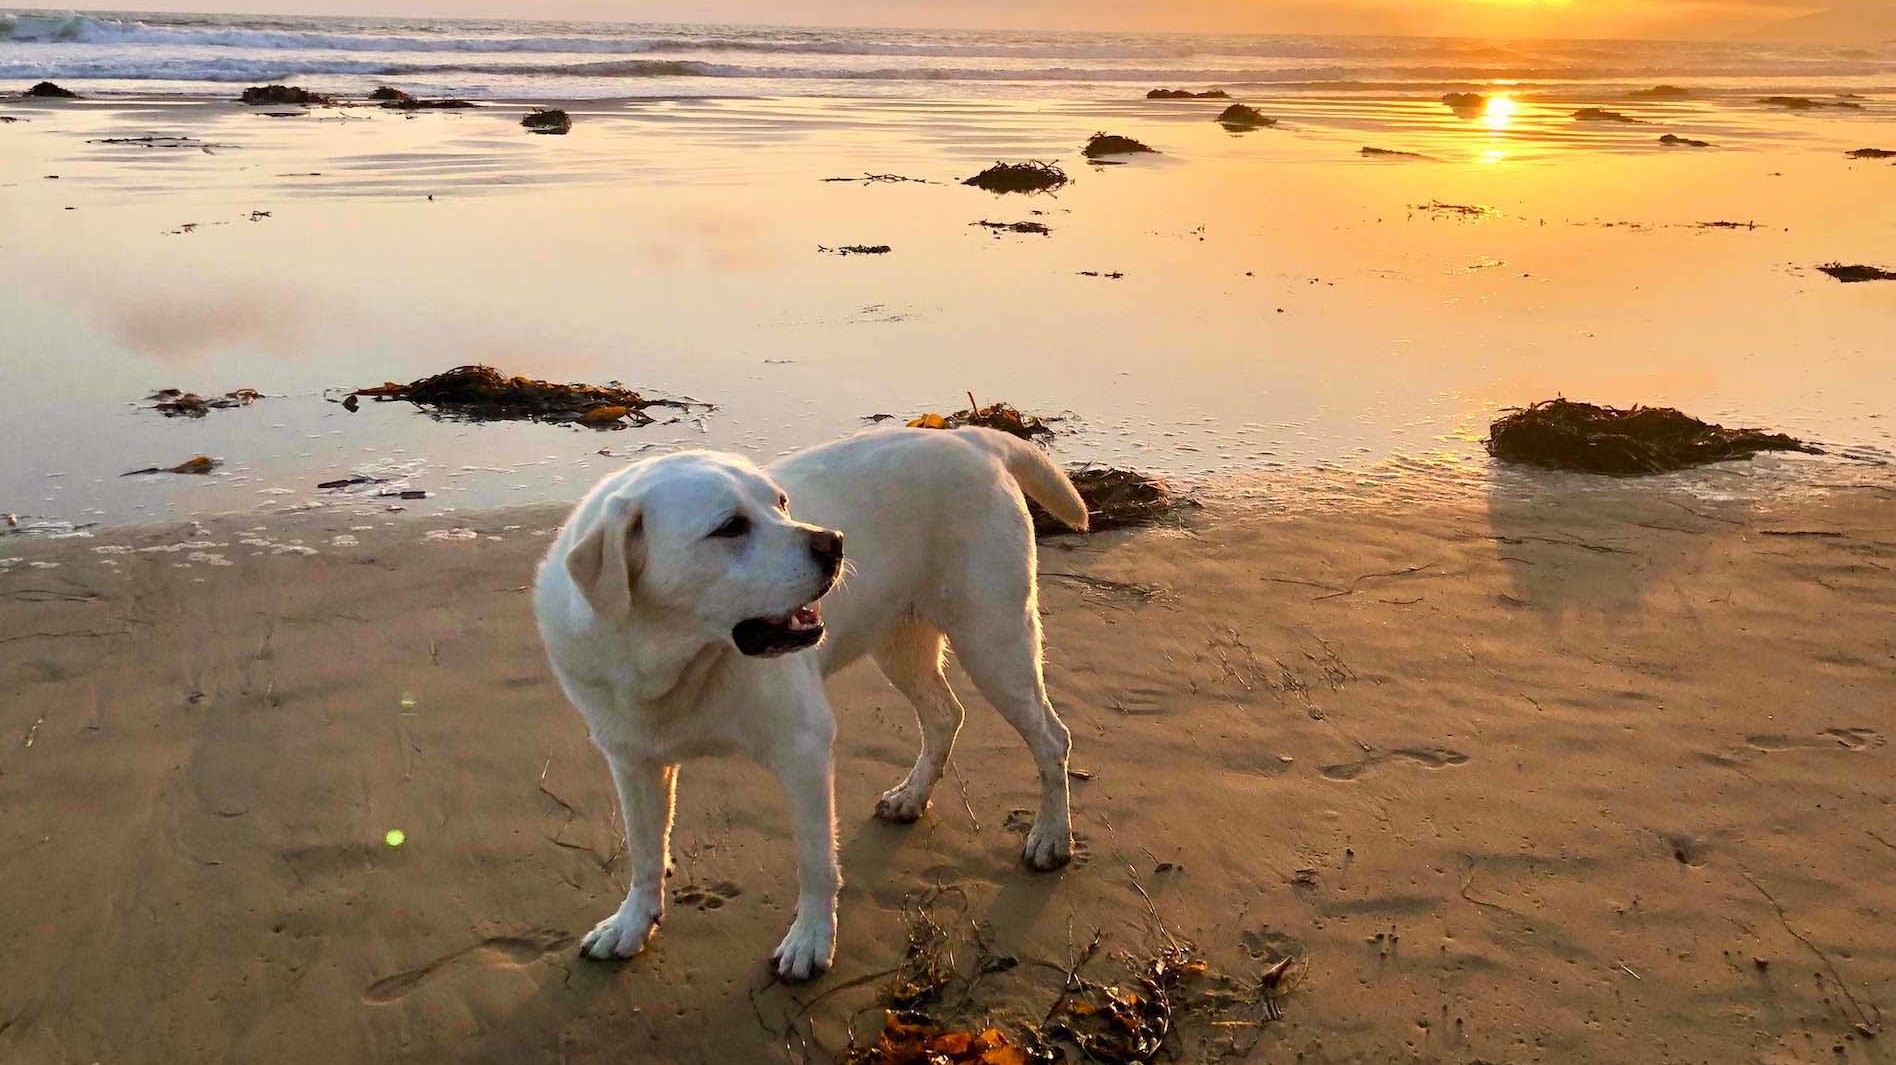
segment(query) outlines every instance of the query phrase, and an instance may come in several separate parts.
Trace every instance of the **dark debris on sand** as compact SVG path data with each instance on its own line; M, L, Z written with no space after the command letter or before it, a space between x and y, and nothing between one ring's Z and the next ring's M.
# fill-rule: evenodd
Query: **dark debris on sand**
M1432 200L1428 203L1415 205L1411 209L1431 214L1444 214L1468 218L1482 218L1495 214L1494 209L1479 205L1450 203Z
M1884 280L1896 280L1896 272L1872 266L1860 264L1846 264L1839 262L1818 265L1817 269L1836 280L1847 283L1855 283Z
M893 249L888 245L866 245L859 244L833 247L818 245L818 252L835 254L844 256L859 255L882 255L890 253Z
M890 184L904 183L931 184L928 179L911 177L893 173L866 173L860 176L834 176L821 179L825 183L859 182L865 184L891 183Z
M1062 187L1070 180L1063 170L1055 164L1041 161L1028 161L1015 163L998 162L977 174L964 180L962 184L997 193L1025 193L1051 191Z
M1079 466L1066 471L1088 507L1090 533L1125 527L1153 524L1176 515L1179 511L1198 508L1198 502L1175 490L1164 480L1134 471L1107 467ZM1036 536L1046 536L1072 532L1062 522L1030 502Z
M33 98L47 98L76 99L80 98L79 94L49 81L43 81L35 84L25 91L24 95Z
M298 87L279 84L244 88L240 102L251 106L274 105L301 106L321 106L333 103L329 97Z
M1082 150L1082 155L1089 159L1118 154L1157 153L1155 149L1135 139L1123 136L1098 132L1091 136Z
M382 108L408 111L470 109L478 105L466 100L457 98L425 99L410 96L404 93L398 98L388 99L381 103Z
M1151 100L1206 99L1229 99L1229 93L1221 89L1214 89L1198 92L1181 89L1155 89L1148 91L1145 98Z
M1214 120L1234 132L1274 126L1278 120L1264 115L1252 107L1239 103L1234 103L1222 111Z
M1044 224L1032 221L1023 221L1010 223L985 220L970 223L971 226L982 227L997 233L1008 232L1023 234L1051 235L1051 228Z
M189 475L207 475L223 464L221 460L205 455L199 454L173 467L151 467L127 472L121 476L136 476L166 473Z
M1801 111L1828 108L1861 110L1863 105L1854 101L1845 99L1829 100L1816 100L1806 97L1780 95L1760 98L1758 102L1763 105Z
M1730 429L1700 421L1672 408L1633 407L1625 410L1557 398L1510 411L1492 423L1485 447L1495 458L1550 468L1626 476L1679 470L1718 461L1747 458L1760 451L1795 451L1820 454L1822 450L1786 435L1751 429Z
M1669 147L1705 148L1714 147L1710 142L1683 137L1675 134L1664 134L1659 139L1660 144Z
M1046 422L1061 420L1057 418L1045 419L1021 412L1010 404L999 402L985 406L979 405L970 393L970 407L946 416L936 413L927 413L910 420L907 424L910 428L953 429L968 426L977 426L1004 432L1024 440L1039 442L1052 439L1056 433Z
M404 91L393 87L384 85L376 88L367 95L367 99L378 102L393 101L412 99L411 95Z
M1360 154L1367 158L1400 159L1416 160L1428 158L1418 153L1380 148L1371 146L1365 146L1360 149Z
M1302 966L1294 958L1279 958L1247 980L1216 972L1198 955L1197 947L1159 926L1154 944L1114 955L1122 971L1116 979L1083 975L1098 957L1105 935L1097 930L1076 956L1062 963L994 954L986 927L966 917L967 900L959 888L948 886L910 894L903 902L908 927L905 954L877 996L885 1021L868 1047L851 1042L836 1059L842 1065L1050 1065L1055 1062L1085 1062L1094 1065L1147 1065L1158 1060L1207 1061L1249 1057L1269 1023L1282 1019L1282 1001L1298 981ZM941 914L950 900L958 901L962 912L950 921Z
M1846 152L1847 158L1858 159L1887 159L1896 158L1896 150L1873 148L1862 148Z
M262 398L262 393L250 388L243 388L217 396L205 397L173 388L165 388L145 398L153 402L152 409L168 417L186 417L201 418L213 409L227 409L248 406L256 400Z
M1667 84L1662 84L1647 89L1635 90L1628 95L1632 98L1637 99L1660 100L1671 100L1689 98L1692 94L1690 90L1683 87Z
M565 110L534 108L522 118L521 125L536 134L563 135L569 132L572 126L571 116Z
M350 392L349 397L370 397L379 402L406 400L438 419L474 421L526 420L559 423L574 423L600 429L619 429L656 421L644 411L652 407L666 407L681 411L712 409L710 405L687 400L648 398L613 381L606 385L560 384L518 376L509 377L491 366L467 365L405 384L391 382Z
M1577 121L1588 122L1599 122L1629 124L1641 124L1639 120L1620 112L1594 107L1580 108L1572 113L1572 118Z

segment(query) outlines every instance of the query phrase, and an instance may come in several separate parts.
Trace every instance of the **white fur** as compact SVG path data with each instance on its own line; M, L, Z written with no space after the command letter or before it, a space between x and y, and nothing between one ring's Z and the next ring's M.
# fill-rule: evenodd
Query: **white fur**
M1085 528L1086 509L1068 479L1035 447L994 431L901 430L867 432L760 468L740 457L707 452L676 453L639 462L603 480L576 508L539 571L534 604L553 670L610 765L624 810L631 883L623 904L582 940L580 951L592 958L630 957L640 951L662 916L678 764L689 757L744 753L779 778L791 802L798 858L799 895L793 924L774 954L780 975L811 978L832 963L840 882L833 804L833 717L822 678L867 654L915 706L923 736L920 756L903 781L882 796L877 815L906 822L923 814L964 715L941 670L947 642L982 692L1022 735L1037 761L1041 805L1022 857L1033 869L1054 869L1069 860L1071 838L1066 766L1070 735L1044 695L1032 532L1021 491L1076 528ZM828 634L815 648L770 658L745 656L732 643L731 628L744 618L785 616L822 593L830 578L809 547L825 527L845 534L846 579L820 603ZM707 535L735 513L748 518L750 532L735 539Z

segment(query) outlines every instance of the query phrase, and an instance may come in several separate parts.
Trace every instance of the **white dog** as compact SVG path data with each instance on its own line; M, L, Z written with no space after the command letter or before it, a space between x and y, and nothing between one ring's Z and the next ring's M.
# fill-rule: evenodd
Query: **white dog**
M779 776L793 811L800 889L793 923L773 956L780 976L805 980L827 969L833 958L839 875L833 803L833 717L822 678L867 653L915 707L923 735L920 756L903 781L880 798L876 815L905 823L923 814L964 716L943 674L944 643L950 643L981 692L1023 736L1037 763L1041 804L1022 857L1033 869L1055 869L1070 860L1071 836L1067 773L1069 734L1044 693L1032 530L1022 491L1077 530L1086 528L1087 508L1065 475L1039 449L1000 432L971 429L870 431L760 468L742 457L708 452L677 453L638 462L602 481L576 508L539 570L535 601L539 626L554 671L611 767L623 808L631 884L622 906L584 937L579 951L592 958L630 957L640 951L662 916L678 764L688 757L742 752ZM842 583L845 535L849 546L849 577Z

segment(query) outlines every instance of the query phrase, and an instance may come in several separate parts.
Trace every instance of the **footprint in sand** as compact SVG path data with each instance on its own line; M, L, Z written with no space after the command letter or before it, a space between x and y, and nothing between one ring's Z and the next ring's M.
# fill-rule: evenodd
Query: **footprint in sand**
M1747 736L1746 743L1755 750L1768 753L1795 750L1826 750L1843 749L1856 751L1883 746L1887 740L1872 728L1829 728L1810 737L1796 737L1772 734L1766 734Z
M1469 756L1460 752L1444 748L1407 748L1394 750L1371 752L1358 761L1320 767L1320 774L1328 779L1342 781L1355 779L1370 769L1396 759L1409 760L1432 770L1452 766L1459 766L1469 761Z
M543 930L523 936L489 938L471 947L444 956L425 965L378 980L367 988L362 997L366 1004L381 1005L397 1002L421 987L455 970L470 966L486 969L518 969L531 964L549 954L563 951L574 941L574 937L562 932Z
M710 911L719 909L743 893L741 885L730 881L719 881L708 885L686 884L672 891L671 901L676 905L694 907L702 911Z

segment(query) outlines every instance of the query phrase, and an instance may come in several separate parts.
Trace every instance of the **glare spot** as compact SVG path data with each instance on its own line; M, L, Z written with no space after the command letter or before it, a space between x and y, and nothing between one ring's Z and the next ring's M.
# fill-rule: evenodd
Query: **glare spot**
M1490 129L1498 131L1505 130L1511 126L1518 110L1518 103L1513 97L1503 94L1488 97L1480 120Z

